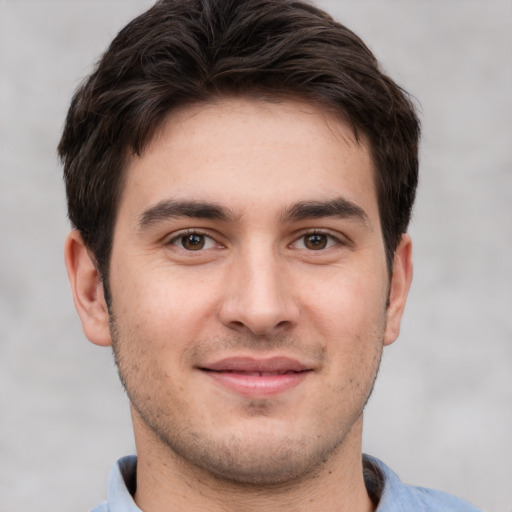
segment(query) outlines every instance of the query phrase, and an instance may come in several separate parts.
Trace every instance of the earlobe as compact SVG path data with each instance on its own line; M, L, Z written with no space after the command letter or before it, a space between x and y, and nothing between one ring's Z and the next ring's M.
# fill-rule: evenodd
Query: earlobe
M384 344L388 345L395 341L399 334L401 321L413 275L412 254L412 243L409 234L404 234L395 252L393 268L393 274L391 279L389 295L389 303L387 311L387 320L384 338Z
M87 338L93 343L103 346L111 345L111 340L108 317L108 310L106 305L101 277L86 247L80 234L77 230L73 230L66 238L65 247L65 261L67 272L71 287L75 306L80 317L83 330Z

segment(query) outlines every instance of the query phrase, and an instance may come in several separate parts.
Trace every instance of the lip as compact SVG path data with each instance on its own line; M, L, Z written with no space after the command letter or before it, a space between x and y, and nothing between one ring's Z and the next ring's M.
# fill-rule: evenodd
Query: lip
M311 373L312 369L299 361L286 357L276 357L261 359L246 357L231 357L220 360L199 368L206 375L225 388L238 394L249 397L265 397L279 394L298 385Z

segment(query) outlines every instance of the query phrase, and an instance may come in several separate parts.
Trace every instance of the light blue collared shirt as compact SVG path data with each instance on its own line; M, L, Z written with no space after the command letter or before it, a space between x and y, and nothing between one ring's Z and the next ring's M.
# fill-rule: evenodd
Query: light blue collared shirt
M364 455L365 479L374 481L371 485L375 490L369 494L379 493L377 512L482 512L481 510L466 502L452 495L440 491L403 484L397 475L378 459ZM107 496L107 500L93 509L91 512L141 512L140 508L136 505L131 494L135 490L137 456L127 456L119 460L112 469L109 478Z

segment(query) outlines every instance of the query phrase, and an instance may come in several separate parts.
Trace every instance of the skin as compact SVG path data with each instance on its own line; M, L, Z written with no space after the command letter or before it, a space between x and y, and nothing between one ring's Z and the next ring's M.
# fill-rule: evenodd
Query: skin
M370 151L365 140L357 142L347 123L309 104L290 100L274 103L232 97L212 103L190 106L169 115L161 130L141 156L130 159L115 227L109 284L113 301L109 312L105 304L100 276L78 232L71 232L66 243L66 263L76 305L87 337L95 344L112 346L130 400L139 461L136 502L144 511L184 510L249 510L368 511L374 509L363 484L361 460L362 413L376 376L383 347L396 339L412 275L411 242L405 234L396 252L392 276L387 271ZM278 357L297 362L306 369L289 387L275 387L275 375L237 376L234 388L224 374L208 370L218 362L234 356L263 361ZM322 207L312 214L311 203Z

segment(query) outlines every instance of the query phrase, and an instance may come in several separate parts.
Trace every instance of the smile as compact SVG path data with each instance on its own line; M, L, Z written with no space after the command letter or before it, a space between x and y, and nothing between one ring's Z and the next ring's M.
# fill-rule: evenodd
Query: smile
M243 374L249 376L259 376L278 375L282 375L296 373L300 373L295 371L292 371L294 370L278 372L280 371L272 372L268 372L260 371L250 372L234 371L236 370L230 371L229 370L224 373L238 373Z
M282 357L259 360L248 358L240 358L236 357L222 360L209 365L200 369L217 384L226 389L237 394L253 398L270 396L282 393L298 385L311 373L312 369L293 359Z

